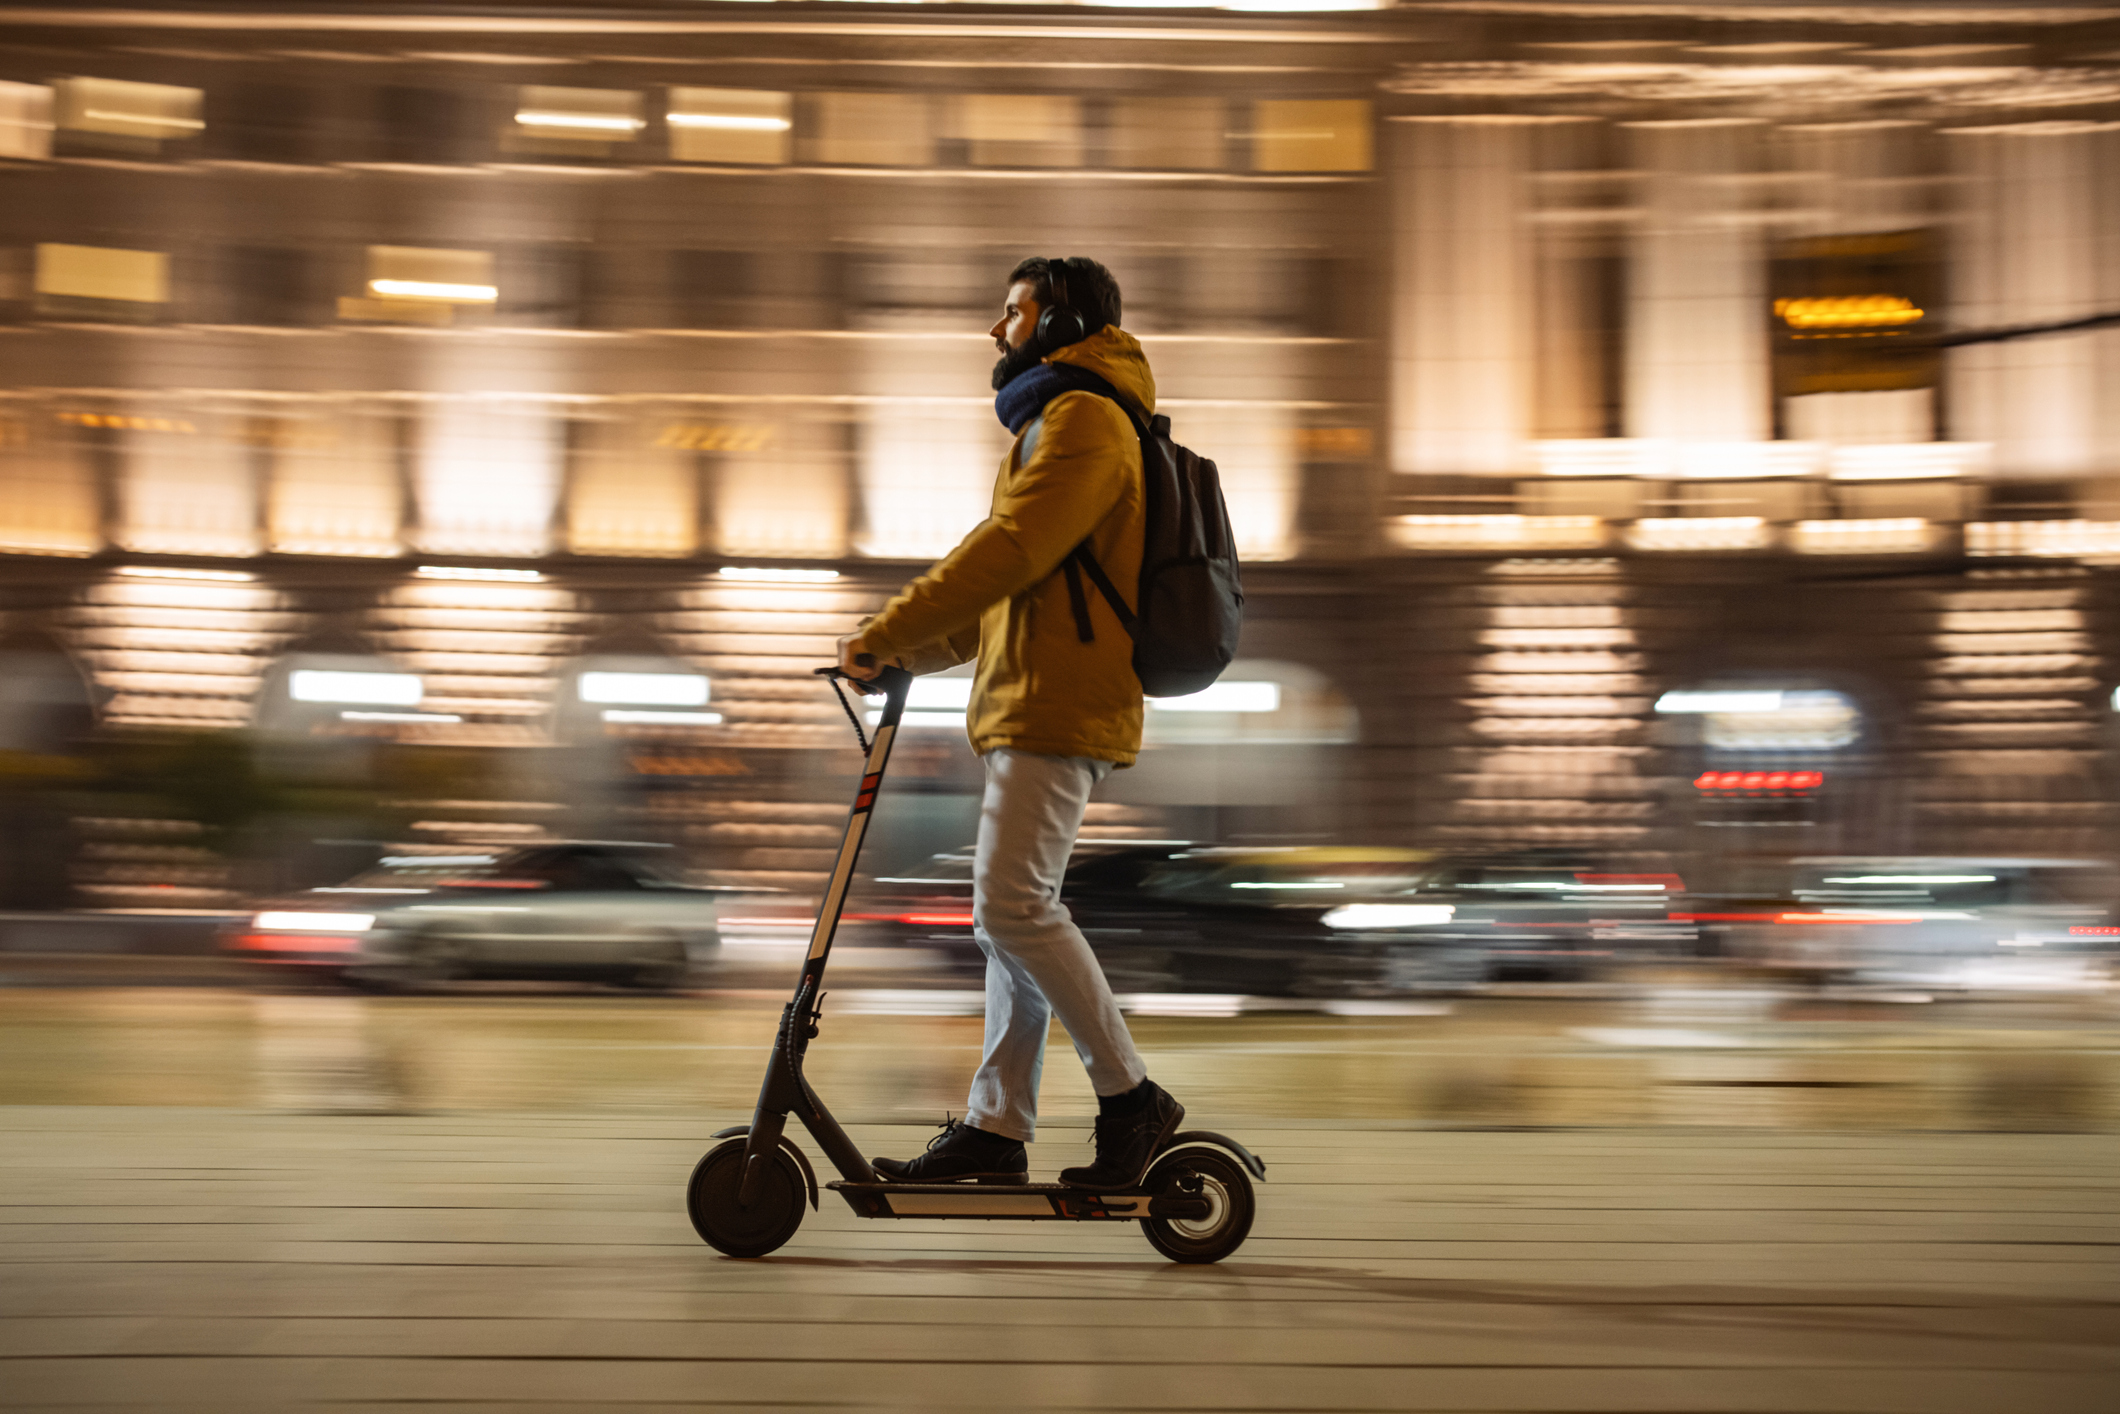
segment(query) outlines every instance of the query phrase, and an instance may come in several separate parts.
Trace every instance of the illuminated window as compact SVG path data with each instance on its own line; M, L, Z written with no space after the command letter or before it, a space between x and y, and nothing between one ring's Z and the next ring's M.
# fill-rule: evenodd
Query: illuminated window
M929 559L945 554L986 517L990 508L999 426L985 408L962 410L893 402L874 405L860 431L860 502L863 522L854 544L858 554L887 559Z
M1109 154L1111 166L1128 169L1214 170L1226 164L1228 120L1224 101L1218 98L1121 98L1112 103Z
M35 160L49 158L52 138L52 89L39 85L0 82L0 157Z
M181 414L175 410L104 415L105 425L119 424L113 443L118 456L120 521L114 537L122 547L149 553L247 556L259 550L259 484L253 449L244 443L234 418L186 407Z
M701 471L686 439L667 434L666 419L596 418L580 421L570 450L566 494L566 546L575 553L634 556L682 556L694 552L698 542Z
M1928 395L1940 379L1940 352L1909 337L1931 325L1940 298L1943 263L1939 232L1926 228L1797 238L1780 242L1768 267L1775 387L1790 420L1826 424L1804 428L1803 436L1822 432L1826 441L1921 442L1933 436L1933 416ZM1845 406L1797 411L1806 397L1833 396ZM1876 399L1879 394L1922 394L1917 397Z
M370 245L367 251L367 277L364 296L342 299L338 305L341 318L448 323L457 309L490 307L499 299L492 254L484 251Z
M781 165L789 160L792 128L792 95L783 92L674 86L669 91L667 122L671 157L674 161L760 165Z
M268 541L271 551L288 554L383 557L401 553L400 529L405 497L397 444L398 422L394 413L384 408L344 410L331 404L288 416L252 416L247 437L271 462Z
M979 166L1072 167L1082 165L1082 128L1081 100L1068 95L963 95L952 100L952 137L965 142L969 162Z
M86 555L98 550L102 543L96 455L89 440L101 436L79 425L18 406L0 415L0 548L15 553Z
M39 312L57 317L103 314L137 318L149 314L169 300L168 256L160 252L45 243L36 248L34 284Z
M793 418L777 424L761 426L734 425L721 435L732 447L717 458L711 513L716 546L724 555L781 558L833 558L845 553L850 508L847 427L835 418Z
M1358 716L1344 695L1328 678L1306 666L1286 661L1240 659L1232 663L1219 681L1191 696L1151 699L1145 704L1144 741L1152 747L1238 743L1254 744L1343 743L1359 739Z
M641 96L634 91L532 85L520 86L506 145L517 151L543 151L574 155L592 155L618 143L631 142L645 125L641 115Z
M932 104L924 94L836 92L818 95L814 157L819 164L833 165L924 166L934 162L936 137Z
M545 553L560 487L563 452L562 426L545 404L467 401L435 404L420 418L417 547L434 553L480 555L537 555Z
M1253 168L1263 172L1305 172L1368 171L1372 166L1372 121L1370 104L1363 100L1263 100L1253 103Z
M199 89L96 78L68 78L57 82L56 127L62 131L121 141L122 145L158 147L161 143L193 137L204 129Z

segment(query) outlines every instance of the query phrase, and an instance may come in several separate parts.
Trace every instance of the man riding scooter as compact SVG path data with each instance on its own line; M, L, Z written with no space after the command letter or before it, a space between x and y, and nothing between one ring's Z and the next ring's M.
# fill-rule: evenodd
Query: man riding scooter
M1146 505L1139 435L1112 392L1144 420L1154 412L1154 380L1139 342L1119 328L1122 297L1110 272L1093 260L1025 259L1010 272L1003 315L990 332L1001 355L993 370L996 413L1015 438L1001 466L988 519L839 645L840 668L857 679L873 675L879 663L927 674L977 658L967 731L987 776L973 864L975 938L987 957L985 1037L964 1120L947 1122L925 1153L907 1160L875 1159L876 1171L895 1182L1026 1183L1044 1048L1054 1013L1067 1028L1099 1099L1094 1163L1061 1171L1060 1182L1087 1189L1135 1185L1184 1117L1183 1107L1148 1077L1100 965L1058 895L1092 788L1112 770L1133 765L1141 745L1143 700L1127 632L1081 633L1062 563L1084 540L1113 579L1131 584L1142 560Z

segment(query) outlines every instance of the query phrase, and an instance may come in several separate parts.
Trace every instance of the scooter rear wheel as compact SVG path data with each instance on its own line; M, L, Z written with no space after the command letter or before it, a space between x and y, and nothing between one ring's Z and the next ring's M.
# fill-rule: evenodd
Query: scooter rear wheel
M1208 1200L1211 1212L1203 1219L1144 1218L1140 1225L1150 1244L1172 1261L1190 1264L1214 1264L1236 1251L1248 1235L1255 1215L1255 1197L1249 1178L1238 1161L1215 1149L1188 1146L1164 1155L1151 1168L1143 1186L1152 1194L1165 1194L1174 1188L1189 1192L1197 1182L1198 1195Z
M804 1179L792 1158L778 1146L766 1160L753 1202L746 1208L737 1201L744 1167L745 1138L734 1138L709 1151L694 1168L687 1187L687 1208L696 1233L715 1250L735 1258L758 1258L777 1250L794 1235L802 1219L806 1191Z

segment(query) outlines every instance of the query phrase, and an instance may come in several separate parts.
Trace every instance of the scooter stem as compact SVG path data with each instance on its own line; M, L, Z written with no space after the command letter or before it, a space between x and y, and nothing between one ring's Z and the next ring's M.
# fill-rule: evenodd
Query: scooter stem
M873 684L882 690L884 706L866 762L793 996L785 1008L746 1142L744 1169L738 1195L740 1207L753 1203L764 1168L780 1142L788 1113L795 1112L847 1181L875 1182L875 1172L802 1077L802 1062L809 1041L817 1032L823 976L860 850L909 693L912 675L893 666L879 669ZM820 669L819 676L844 677L837 669Z

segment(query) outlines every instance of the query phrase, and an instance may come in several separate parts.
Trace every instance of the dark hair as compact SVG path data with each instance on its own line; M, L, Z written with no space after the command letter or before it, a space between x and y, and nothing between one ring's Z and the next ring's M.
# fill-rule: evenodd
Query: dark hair
M1070 306L1083 316L1090 332L1121 322L1121 292L1115 277L1100 263L1086 257L1060 257L1064 264L1063 277ZM1032 257L1020 261L1009 274L1009 283L1028 281L1032 283L1034 297L1042 307L1052 304L1052 287L1048 257Z

